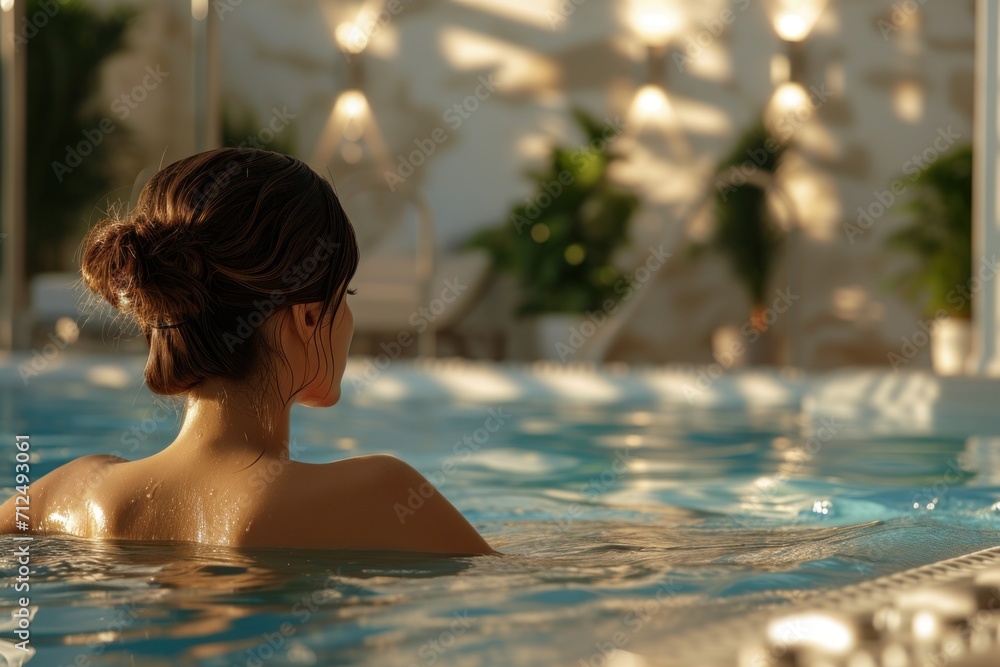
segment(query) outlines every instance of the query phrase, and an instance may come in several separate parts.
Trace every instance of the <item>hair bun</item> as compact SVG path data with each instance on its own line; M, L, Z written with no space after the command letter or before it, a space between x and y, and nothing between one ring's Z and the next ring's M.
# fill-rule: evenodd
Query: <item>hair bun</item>
M207 285L206 262L202 243L187 225L171 224L149 219L137 213L128 220L105 220L89 233L85 242L82 260L82 273L86 287L101 295L115 310L132 315L140 326L145 327L178 324L197 316L208 309L211 293Z

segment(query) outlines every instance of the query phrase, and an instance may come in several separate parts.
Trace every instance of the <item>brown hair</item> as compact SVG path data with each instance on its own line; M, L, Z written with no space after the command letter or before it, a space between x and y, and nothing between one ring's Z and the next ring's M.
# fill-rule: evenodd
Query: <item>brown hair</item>
M276 358L274 345L262 331L264 323L292 304L324 302L321 319L338 308L360 259L353 228L330 183L302 162L290 156L251 148L220 148L184 158L159 171L143 189L134 210L123 215L112 215L91 229L83 243L82 270L84 284L119 311L132 316L151 348L145 370L146 385L156 394L171 395L186 393L210 376L242 381L273 369L267 362Z

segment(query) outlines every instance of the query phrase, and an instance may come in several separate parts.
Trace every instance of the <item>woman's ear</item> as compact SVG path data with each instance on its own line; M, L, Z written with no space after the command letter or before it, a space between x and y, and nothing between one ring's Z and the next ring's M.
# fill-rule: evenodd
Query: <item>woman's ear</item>
M290 321L291 329L300 341L304 343L311 339L317 326L319 325L322 304L319 301L314 303L297 304L291 305Z

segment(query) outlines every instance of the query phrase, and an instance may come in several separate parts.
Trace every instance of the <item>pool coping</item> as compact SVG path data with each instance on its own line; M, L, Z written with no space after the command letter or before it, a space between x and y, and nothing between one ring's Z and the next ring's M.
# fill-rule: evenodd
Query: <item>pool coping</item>
M773 664L780 656L779 652L769 650L764 640L766 624L771 620L805 613L826 612L845 618L874 612L877 608L889 604L897 594L917 588L940 586L965 580L987 569L1000 567L1000 547L992 547L838 588L808 592L796 601L765 606L745 616L707 625L685 634L681 641L669 641L662 648L662 654L670 658L657 663L669 667L697 664L707 667L753 664Z
M717 365L647 365L534 362L494 362L459 359L388 359L383 357L350 357L344 376L343 391L347 400L362 403L442 402L453 401L493 404L528 402L605 406L659 405L680 408L750 410L782 409L799 411L810 418L870 423L875 421L891 432L970 430L1000 435L1000 416L993 398L1000 395L1000 378L969 376L938 376L929 371L862 368L822 372L785 368L724 369ZM75 353L67 350L46 359L39 353L0 353L0 389L14 389L40 382L85 382L97 387L135 388L142 380L145 355Z

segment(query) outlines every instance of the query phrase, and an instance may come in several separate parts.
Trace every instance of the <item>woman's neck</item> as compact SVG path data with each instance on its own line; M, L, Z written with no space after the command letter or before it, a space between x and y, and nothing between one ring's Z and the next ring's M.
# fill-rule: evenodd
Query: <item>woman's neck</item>
M256 405L244 391L237 391L217 380L211 379L205 381L187 396L184 419L178 436L168 449L193 455L207 455L213 458L247 459L247 466L260 456L283 459L289 458L290 416L290 403L283 406L273 399L262 401L262 405Z

